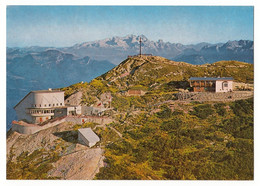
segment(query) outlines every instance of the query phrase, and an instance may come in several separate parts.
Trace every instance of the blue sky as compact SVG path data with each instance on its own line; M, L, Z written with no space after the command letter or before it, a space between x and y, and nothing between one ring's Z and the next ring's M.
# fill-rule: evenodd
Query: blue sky
M179 6L7 6L7 46L12 47L16 46L20 47L29 46L52 46L56 47L71 46L77 43L102 39L115 36L125 36L131 34L139 35L144 34L148 39L156 41L160 39L174 43L191 44L202 42L208 42L212 43L225 42L229 40L235 40L246 39L253 40L253 6L247 6Z

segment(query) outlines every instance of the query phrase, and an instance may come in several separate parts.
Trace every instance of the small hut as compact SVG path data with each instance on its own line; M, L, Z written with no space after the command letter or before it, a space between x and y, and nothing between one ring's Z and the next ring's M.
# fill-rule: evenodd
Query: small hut
M96 143L100 141L100 138L93 132L91 128L80 128L82 129L78 129L78 139L79 143L84 144L82 145L86 145L90 147L94 146Z

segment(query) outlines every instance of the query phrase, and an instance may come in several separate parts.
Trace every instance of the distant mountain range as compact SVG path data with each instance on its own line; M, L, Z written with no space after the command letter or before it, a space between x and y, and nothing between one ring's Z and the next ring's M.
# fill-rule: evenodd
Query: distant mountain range
M78 56L83 57L86 55L90 56L98 60L108 60L115 64L119 64L123 60L129 55L139 54L139 38L142 37L142 49L143 53L152 54L156 56L160 56L177 61L182 61L187 62L193 64L199 64L210 63L215 62L221 60L236 60L251 63L253 63L253 41L246 40L234 41L229 41L226 43L210 44L205 42L193 45L185 45L178 43L163 42L162 40L155 41L151 41L143 35L140 36L131 35L124 37L115 37L98 41L88 42L77 44L71 47L65 48L61 48L61 50L70 53L72 53Z
M156 41L152 41L143 35L137 36L133 35L129 35L124 37L114 37L96 41L88 42L77 44L71 47L57 48L38 47L36 46L32 47L20 48L8 48L8 53L14 57L16 56L23 55L34 52L42 52L50 49L54 50L58 50L66 53L73 54L76 58L81 58L88 56L93 59L98 60L105 60L117 65L122 61L127 58L128 55L134 55L139 53L139 42L140 36L142 39L142 53L152 54L156 56L160 56L176 61L182 61L187 62L193 64L199 64L212 63L221 60L236 60L251 63L253 63L253 56L254 46L253 41L248 40L230 41L226 43L222 43L212 44L203 42L201 43L190 45L184 45L179 43L175 43L165 42L161 40Z
M176 61L182 61L194 64L199 64L210 63L221 60L236 60L251 63L253 63L253 41L244 40L236 41L230 41L226 43L210 44L205 42L193 45L185 45L178 43L165 42L161 40L155 41L151 41L143 35L139 36L131 35L123 37L116 37L90 42L86 42L69 47L58 48L52 47L40 47L36 46L20 48L16 47L11 48L7 48L7 122L9 123L15 118L15 114L13 107L18 101L30 91L33 90L62 87L67 86L82 81L89 81L113 68L127 58L128 55L134 55L139 53L139 39L142 38L142 53L151 54L164 57Z
M238 41L227 41L229 42L223 44L207 45L203 46L200 50L196 50L192 48L186 49L180 54L171 59L177 61L183 61L188 62L194 64L200 64L211 63L222 60L236 60L244 62L253 63L254 50L253 45L253 41L245 40L242 40Z

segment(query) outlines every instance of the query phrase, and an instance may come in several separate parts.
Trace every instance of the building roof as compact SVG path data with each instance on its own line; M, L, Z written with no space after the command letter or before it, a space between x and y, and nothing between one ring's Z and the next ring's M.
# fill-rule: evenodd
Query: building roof
M54 90L51 89L47 90L40 90L30 91L25 97L21 99L22 100L18 102L14 107L14 109L28 96L32 93L52 93L63 92L65 91L58 90Z
M94 132L93 132L91 128L80 128L82 129L78 129L79 133L80 133L91 143L95 143L101 140L100 139Z
M63 92L65 91L58 90L54 90L50 89L52 90L42 90L30 91L33 93L52 93Z
M188 80L193 80L197 81L204 80L212 81L223 80L234 80L233 77L192 77Z

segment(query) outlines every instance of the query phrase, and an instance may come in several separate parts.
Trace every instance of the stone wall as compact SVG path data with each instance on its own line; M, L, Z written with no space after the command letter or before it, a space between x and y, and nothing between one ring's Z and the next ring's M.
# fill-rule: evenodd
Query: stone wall
M20 122L13 122L12 125L12 131L15 131L22 134L33 134L41 130L43 130L57 125L66 121L66 118L60 118L57 120L55 120L51 122L51 121L42 126L33 124L29 124L24 122L18 121Z
M217 93L203 92L182 92L175 95L176 96L178 100L183 101L233 101L242 99L246 99L252 97L254 92L252 91L236 91L232 92Z
M27 126L19 124L13 123L12 126L12 131L15 131L21 134L31 134L35 133L39 131L39 126L35 126L32 124L31 124L32 126Z
M108 124L114 121L113 120L113 119L108 117L100 116L101 117L97 116L83 116L79 117L67 117L66 120L67 122L71 122L77 124L82 124L88 122L92 122L100 124Z
M43 125L29 124L22 121L16 122L14 121L12 124L12 130L22 134L33 134L41 130L43 130L57 125L64 122L71 122L75 124L82 124L88 122L92 122L100 124L108 124L114 121L112 120L114 119L107 117L89 116L68 116L66 117L56 118L56 119L49 121L51 122L46 123Z

